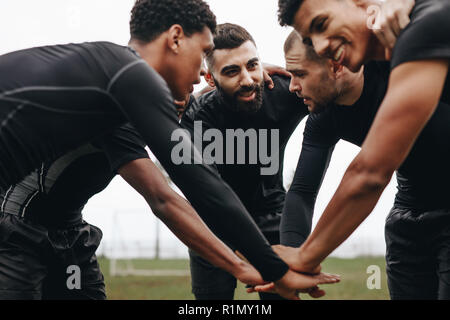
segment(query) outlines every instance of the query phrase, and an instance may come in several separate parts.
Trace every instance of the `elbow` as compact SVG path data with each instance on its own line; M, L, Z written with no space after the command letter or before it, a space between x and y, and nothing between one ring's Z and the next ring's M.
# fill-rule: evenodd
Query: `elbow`
M169 206L175 201L174 190L167 190L167 188L162 188L160 189L153 190L152 194L146 197L149 205L153 213L160 219L166 216Z
M395 170L395 166L383 165L378 164L371 161L366 161L361 157L357 157L351 164L348 169L346 175L347 179L355 183L356 192L359 194L364 194L376 192L382 192L386 187L389 183Z

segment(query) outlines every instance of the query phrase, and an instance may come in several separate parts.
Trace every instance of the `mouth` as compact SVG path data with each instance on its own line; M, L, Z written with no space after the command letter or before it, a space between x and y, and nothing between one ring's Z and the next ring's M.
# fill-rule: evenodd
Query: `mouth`
M256 96L256 90L252 90L254 91L246 92L242 92L238 95L239 99L246 102L254 100Z
M312 101L310 98L304 97L303 96L303 101L304 105L309 106L311 105Z
M344 44L341 44L336 50L332 58L337 64L342 64L345 57L345 51Z

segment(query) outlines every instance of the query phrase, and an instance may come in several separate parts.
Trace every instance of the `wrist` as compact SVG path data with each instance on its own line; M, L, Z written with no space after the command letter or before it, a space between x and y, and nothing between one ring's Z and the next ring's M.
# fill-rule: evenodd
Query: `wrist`
M309 245L305 242L302 246L298 248L298 260L300 265L300 269L305 272L309 272L314 273L321 262L321 260L314 257L313 252L313 251Z

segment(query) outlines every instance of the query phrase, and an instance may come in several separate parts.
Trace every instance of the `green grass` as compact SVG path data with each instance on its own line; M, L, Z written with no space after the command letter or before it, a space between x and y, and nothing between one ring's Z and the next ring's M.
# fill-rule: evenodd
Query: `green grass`
M327 294L323 299L354 300L370 300L389 299L385 270L385 262L383 257L362 257L364 258L348 259L328 258L322 265L324 272L340 274L342 279L339 284L321 286L326 290ZM191 292L190 281L190 276L157 277L139 276L111 277L109 274L109 260L105 259L99 259L101 267L105 277L107 293L109 299L118 300L192 300L194 297ZM135 259L133 263L134 268L155 269L174 269L189 270L189 260L151 260ZM381 289L368 290L366 283L370 274L366 273L367 267L371 265L376 265L380 267L381 271ZM259 299L258 294L247 294L243 284L239 283L235 295L235 299L240 300L250 300ZM308 295L301 295L301 299L309 299ZM121 266L123 262L119 261Z

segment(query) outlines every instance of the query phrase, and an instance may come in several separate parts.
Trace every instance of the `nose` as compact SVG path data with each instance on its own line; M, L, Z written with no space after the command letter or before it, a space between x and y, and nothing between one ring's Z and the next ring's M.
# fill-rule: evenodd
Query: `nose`
M200 73L200 76L203 77L207 74L207 69L205 64L204 61L202 61Z
M301 93L302 89L300 82L295 78L297 77L293 76L292 75L289 87L289 91L292 93Z
M207 73L207 69L203 60L202 59L202 63L201 63L199 75L194 83L195 84L199 84L201 81L201 77L204 77Z
M248 86L250 86L254 84L254 81L250 73L244 68L242 71L241 75L240 84L241 87Z
M311 38L315 52L320 56L325 56L329 53L330 41L322 35L315 35Z

